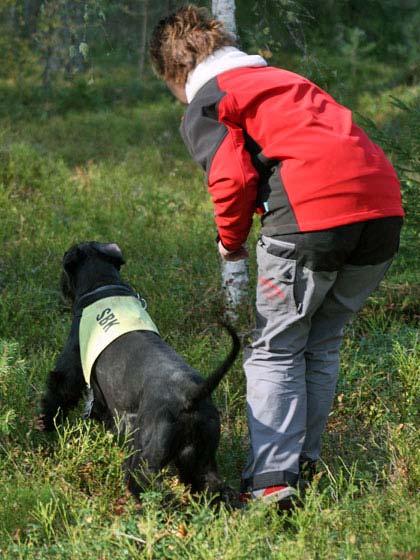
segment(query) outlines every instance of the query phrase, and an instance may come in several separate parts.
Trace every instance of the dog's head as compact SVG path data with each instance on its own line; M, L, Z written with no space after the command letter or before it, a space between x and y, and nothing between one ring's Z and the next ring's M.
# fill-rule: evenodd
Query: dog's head
M80 243L73 246L64 254L62 263L63 267L60 283L62 297L67 302L73 303L77 292L81 288L80 284L84 280L87 290L90 282L112 281L113 278L118 280L118 272L124 263L122 252L117 243L101 243L93 241ZM79 274L83 268L84 275Z

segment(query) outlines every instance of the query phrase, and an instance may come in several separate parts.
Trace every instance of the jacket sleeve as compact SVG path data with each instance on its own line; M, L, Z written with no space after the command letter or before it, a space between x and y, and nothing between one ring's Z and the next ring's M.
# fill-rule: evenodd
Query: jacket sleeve
M245 147L244 135L240 128L228 125L226 134L214 155L208 171L208 189L213 201L215 212L215 220L220 238L225 248L232 251L238 250L246 240L252 225L252 220L256 205L257 192L259 177L252 164L250 155Z
M252 164L251 157L245 146L245 141L242 129L237 125L220 122L217 118L215 107L200 107L198 111L189 106L181 128L181 133L192 156L207 172L208 187L214 206L216 224L220 239L227 250L233 251L238 250L246 240L252 224L253 214L255 210L259 178L258 173Z

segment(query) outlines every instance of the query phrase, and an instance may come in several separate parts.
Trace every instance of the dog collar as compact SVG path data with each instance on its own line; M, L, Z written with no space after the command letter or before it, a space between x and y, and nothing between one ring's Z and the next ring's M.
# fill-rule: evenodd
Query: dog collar
M84 294L77 299L74 305L74 315L81 316L83 309L95 302L105 297L118 296L128 296L135 297L141 301L144 308L147 308L147 303L139 294L133 291L131 287L121 284L107 284L109 285L101 286Z
M99 298L82 309L79 331L80 354L84 377L88 386L90 386L91 371L97 359L104 349L123 334L134 331L150 331L160 335L157 328L141 301L131 294L115 295Z

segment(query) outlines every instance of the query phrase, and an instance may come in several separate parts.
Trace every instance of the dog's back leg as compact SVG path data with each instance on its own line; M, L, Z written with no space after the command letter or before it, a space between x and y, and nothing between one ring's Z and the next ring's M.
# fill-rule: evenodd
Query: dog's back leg
M198 450L191 446L186 446L178 455L175 464L178 470L181 481L186 484L190 485L193 492L199 492L206 491L211 494L219 492L225 487L224 483L218 472L216 461L214 455L211 451L203 449L201 454L197 454Z
M136 496L149 485L151 480L155 479L160 470L163 468L171 461L176 433L175 429L176 425L170 412L166 410L161 410L147 416L138 414L136 421L138 428L134 433L132 443L133 452L127 460L124 467L126 471L126 479L129 490Z

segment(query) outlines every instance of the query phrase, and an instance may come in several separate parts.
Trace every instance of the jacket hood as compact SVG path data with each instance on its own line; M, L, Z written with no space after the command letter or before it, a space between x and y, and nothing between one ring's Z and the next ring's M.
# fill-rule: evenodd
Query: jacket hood
M189 73L186 85L186 94L188 103L191 103L199 89L206 83L217 75L230 70L243 67L258 67L267 66L267 62L260 55L249 55L232 46L228 46L217 50L199 64Z

